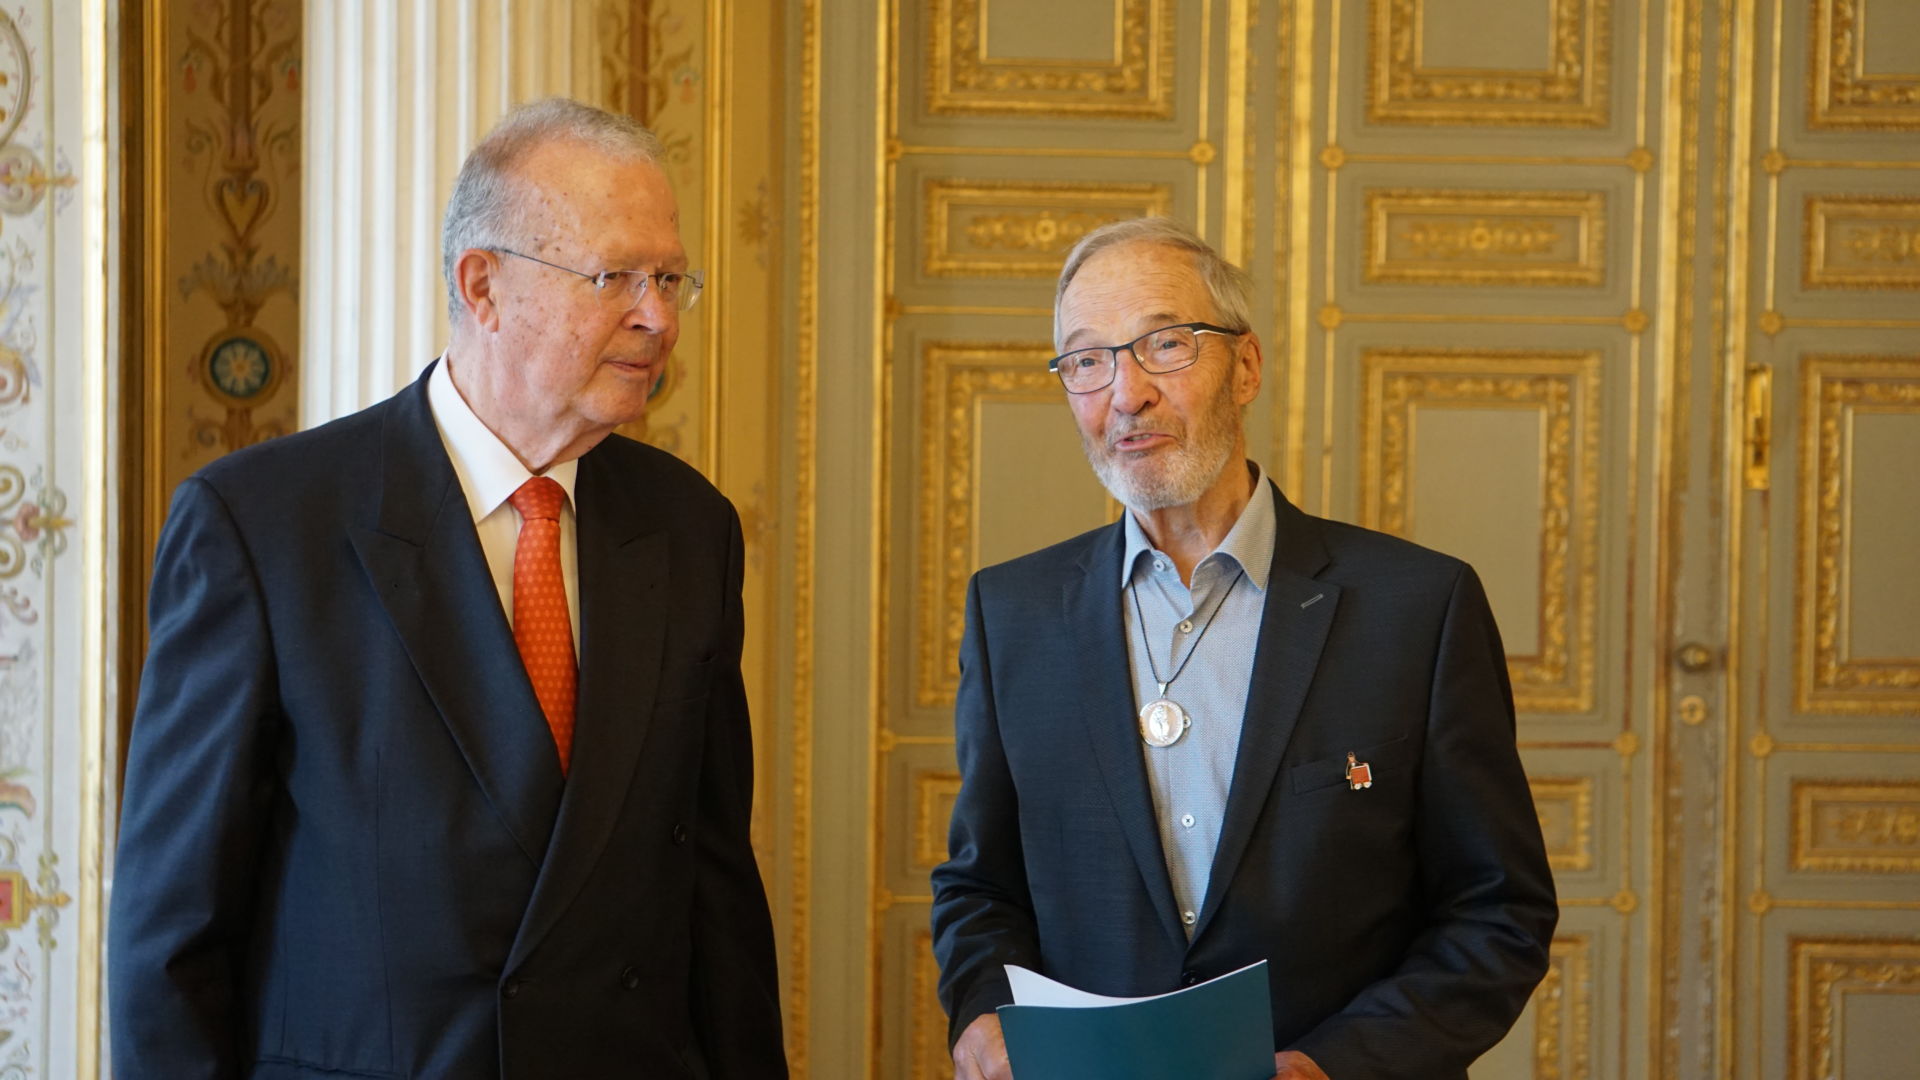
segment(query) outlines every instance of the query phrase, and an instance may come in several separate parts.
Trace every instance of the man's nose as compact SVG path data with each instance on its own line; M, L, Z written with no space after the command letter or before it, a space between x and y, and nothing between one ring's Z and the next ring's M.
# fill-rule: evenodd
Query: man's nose
M1115 349L1115 371L1112 386L1112 406L1115 411L1130 415L1138 413L1158 398L1158 387L1154 377L1141 366L1131 346Z
M626 328L651 333L658 333L677 323L679 312L675 303L664 295L657 282L651 279L640 298L624 313L622 324Z

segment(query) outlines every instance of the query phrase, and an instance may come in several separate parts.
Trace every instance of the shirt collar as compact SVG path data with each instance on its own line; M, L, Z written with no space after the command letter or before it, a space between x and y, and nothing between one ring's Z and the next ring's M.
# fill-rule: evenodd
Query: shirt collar
M1255 589L1264 592L1268 583L1277 534L1277 514L1270 485L1266 484L1258 464L1248 460L1247 464L1253 475L1255 491L1227 535L1215 550L1199 561L1202 565L1216 558L1231 560L1240 566ZM1133 576L1141 557L1156 550L1131 511L1123 514L1125 537L1120 582L1123 588Z
M476 523L492 514L533 475L504 443L474 413L454 383L444 354L429 378L428 397L436 425ZM544 475L558 482L565 492L567 504L573 504L578 458L553 465Z

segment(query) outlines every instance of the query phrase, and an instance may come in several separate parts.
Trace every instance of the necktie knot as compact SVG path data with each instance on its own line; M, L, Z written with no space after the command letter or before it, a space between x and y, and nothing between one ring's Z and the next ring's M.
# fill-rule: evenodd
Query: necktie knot
M546 476L536 476L528 479L510 496L509 501L524 520L558 520L561 507L565 500L565 490L558 482Z

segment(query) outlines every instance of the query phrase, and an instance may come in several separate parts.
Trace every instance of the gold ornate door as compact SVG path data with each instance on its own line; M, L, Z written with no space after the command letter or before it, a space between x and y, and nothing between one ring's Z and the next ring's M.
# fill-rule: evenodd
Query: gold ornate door
M964 582L972 570L1111 519L1114 508L1090 477L1056 386L1046 377L1052 276L1073 240L1107 219L1162 211L1188 220L1254 275L1267 390L1249 413L1251 449L1301 506L1456 552L1481 568L1507 640L1525 758L1564 906L1550 973L1511 1036L1473 1070L1482 1077L1819 1076L1840 1059L1869 1076L1920 1003L1914 814L1920 811L1920 596L1904 583L1920 544L1920 511L1899 485L1920 456L1916 97L1914 8L1833 0L1399 0L878 0L818 21L817 143L826 184L804 207L822 237L818 391L806 460L819 469L819 653L808 809L814 839L805 1064L821 1074L937 1078L950 1074L927 929L928 887L956 787L950 713ZM858 732L824 718L870 715Z
M1912 477L1920 458L1920 123L1920 5L1849 0L1755 0L1737 19L1742 94L1735 98L1734 219L1749 223L1730 255L1751 273L1732 283L1728 323L1735 390L1732 411L1749 426L1748 455L1728 477L1731 541L1725 573L1731 619L1723 803L1732 828L1722 867L1725 922L1718 966L1722 1059L1741 1075L1769 1078L1908 1076L1920 1010L1920 551L1920 508Z

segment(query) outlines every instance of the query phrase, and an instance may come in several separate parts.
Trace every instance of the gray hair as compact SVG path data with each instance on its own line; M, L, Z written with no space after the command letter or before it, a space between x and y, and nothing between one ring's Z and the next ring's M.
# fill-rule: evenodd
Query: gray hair
M1057 348L1062 338L1059 316L1061 302L1069 286L1085 262L1097 253L1109 248L1132 243L1156 244L1190 253L1224 327L1242 334L1252 331L1252 280L1246 272L1226 260L1191 228L1175 219L1155 216L1123 220L1105 225L1086 234L1070 252L1058 280L1054 305L1054 333Z
M518 165L534 149L552 142L572 142L616 160L662 164L666 154L658 138L634 119L563 97L551 97L512 107L465 159L450 194L443 219L442 253L449 317L457 326L463 308L454 273L454 262L467 250L512 247L519 243L533 190L517 174Z

